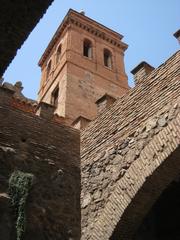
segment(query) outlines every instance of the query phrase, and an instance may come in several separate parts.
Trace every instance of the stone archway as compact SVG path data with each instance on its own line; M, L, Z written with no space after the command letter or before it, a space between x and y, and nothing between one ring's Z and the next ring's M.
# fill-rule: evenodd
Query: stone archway
M122 178L117 182L116 186L100 216L94 225L90 239L95 240L132 240L134 235L144 218L163 191L176 177L180 172L180 115L179 115L165 127L156 135L152 139L142 151L138 159L132 163L130 167Z

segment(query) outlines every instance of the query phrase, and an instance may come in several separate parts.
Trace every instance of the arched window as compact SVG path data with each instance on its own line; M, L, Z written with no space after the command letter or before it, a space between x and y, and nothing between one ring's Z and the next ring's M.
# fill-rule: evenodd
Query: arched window
M58 104L59 91L59 87L57 86L52 93L51 98L51 104L57 108Z
M85 41L84 39L83 48L83 55L89 58L92 58L92 45L91 41L86 39Z
M104 49L104 65L109 68L112 68L112 54L111 53L108 49Z
M46 80L47 80L51 71L51 69L52 61L50 60L47 66Z
M57 49L56 56L56 63L58 63L60 59L62 47L61 45L61 43Z

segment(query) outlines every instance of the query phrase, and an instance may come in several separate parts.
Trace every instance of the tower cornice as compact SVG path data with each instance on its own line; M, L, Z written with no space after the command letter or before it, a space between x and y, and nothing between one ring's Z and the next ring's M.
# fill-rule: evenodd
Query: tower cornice
M75 10L70 9L65 17L54 35L49 44L38 63L39 66L42 66L44 62L45 62L47 57L57 42L59 38L67 28L69 26L75 26L80 28L95 36L100 38L117 47L124 51L127 49L128 45L121 41L123 37L122 35L108 28L103 25L84 15L75 11Z

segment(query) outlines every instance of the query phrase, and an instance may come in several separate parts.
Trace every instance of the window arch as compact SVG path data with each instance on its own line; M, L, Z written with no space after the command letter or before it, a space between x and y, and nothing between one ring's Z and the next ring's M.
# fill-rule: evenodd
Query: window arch
M104 66L109 67L107 68L112 68L112 54L108 49L104 49Z
M56 63L58 63L59 62L62 50L62 45L60 44L57 49L56 56Z
M92 58L92 42L90 40L86 39L85 39L83 43L83 55L89 58Z
M59 88L57 85L56 87L53 91L51 95L51 104L56 107L54 108L57 108L58 104L59 92Z
M51 70L52 61L50 60L47 66L46 79L47 80L50 74Z

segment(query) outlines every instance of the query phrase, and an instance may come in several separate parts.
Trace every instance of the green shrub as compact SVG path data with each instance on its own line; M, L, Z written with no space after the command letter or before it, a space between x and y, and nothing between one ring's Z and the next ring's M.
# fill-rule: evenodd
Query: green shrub
M16 226L17 236L17 240L22 240L24 235L26 222L25 209L26 202L30 188L31 188L33 181L34 175L29 173L25 173L20 171L14 171L10 177L9 180L9 195L11 199L11 203L15 211L16 217Z

